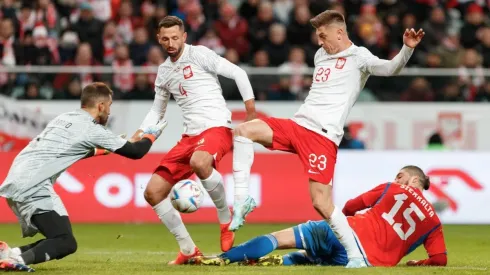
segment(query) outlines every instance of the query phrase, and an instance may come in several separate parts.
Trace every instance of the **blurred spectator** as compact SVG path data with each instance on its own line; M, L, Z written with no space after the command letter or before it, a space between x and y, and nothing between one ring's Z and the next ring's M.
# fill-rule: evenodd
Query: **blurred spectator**
M286 59L289 53L290 46L286 39L286 29L283 24L276 23L271 26L269 32L269 42L265 45L264 50L268 53L269 57L269 61L271 66L278 66L286 61Z
M461 44L466 48L474 48L479 42L477 36L478 31L485 26L483 10L478 4L473 3L468 6L466 11L465 22L463 27L461 30Z
M144 66L149 67L157 67L164 62L164 59L163 54L159 46L152 46L149 51L147 61L144 65ZM148 83L153 91L154 84L157 76L156 71L153 73L146 74Z
M107 65L113 64L112 63L114 59L114 54L116 46L123 43L123 40L119 33L118 34L116 23L113 21L107 21L104 27L102 41L103 39L103 45L104 49L103 54L103 63Z
M1 57L0 68L6 66L16 66L16 54L19 50L19 46L15 41L14 32L14 28L12 20L8 18L2 18L0 25L0 55ZM0 73L0 93L6 94L10 94L9 84L15 79L15 75L6 73Z
M364 143L360 140L356 139L352 134L348 126L343 127L344 135L339 145L339 149L347 149L362 150L366 149Z
M116 46L115 53L115 59L112 64L112 66L115 71L113 74L113 86L117 92L122 93L126 93L133 89L134 85L134 76L132 72L133 64L132 60L130 59L128 47L124 44ZM119 70L125 70L125 72L116 72ZM119 97L116 94L115 97Z
M140 27L135 30L134 36L134 40L130 43L129 48L130 56L132 61L135 66L139 66L143 65L146 61L147 55L150 48L153 45L149 42L147 30L143 27Z
M103 22L105 22L111 18L112 14L112 9L111 0L84 0L82 1L89 2L93 9L95 18Z
M147 24L146 25L147 30L148 28L150 40L155 43L158 43L157 39L157 35L158 23L167 15L167 11L165 7L161 6L157 6L155 10L155 16L151 18Z
M127 93L123 95L123 99L138 100L151 100L153 99L155 95L152 89L147 80L147 76L144 74L137 74L135 78L134 84L134 88L130 91Z
M454 68L458 67L463 57L464 53L464 49L460 47L460 38L458 33L454 32L449 32L447 37L442 38L439 42L441 43L436 47L435 51L440 57L440 67L447 68Z
M269 67L270 65L269 60L269 56L267 52L263 50L260 50L255 53L253 61L253 66L256 67Z
M483 60L483 64L482 64L484 68L490 68L490 27L487 27L480 30L479 35L479 39L481 40L481 44L479 45L478 49L482 56Z
M68 61L73 59L76 53L76 50L79 43L79 39L77 34L75 32L71 31L66 31L62 36L60 41L58 50L60 57L60 63L62 64Z
M305 53L303 49L298 47L291 48L289 55L289 60L278 67L278 72L284 75L288 75L290 83L290 92L295 95L302 93L304 88L304 77L308 72L308 67L305 61Z
M480 102L490 102L490 78L478 91L475 97L475 101Z
M283 101L290 100L295 100L295 95L292 94L289 89L290 81L288 76L282 75L280 78L279 84L273 85L268 89L267 96L267 100L279 100Z
M464 98L471 101L474 97L477 91L484 83L484 78L482 64L482 58L476 50L472 49L467 49L461 61L461 65L459 69L459 84L463 90L463 94L462 94ZM476 71L476 75L470 75L467 69L472 69Z
M422 25L425 35L423 39L422 46L427 50L433 49L439 45L443 39L447 36L447 29L448 25L444 11L441 7L436 6L432 10L430 14L430 18Z
M250 22L249 29L249 34L250 40L252 47L252 51L254 52L259 49L263 47L266 43L268 39L268 32L272 24L279 22L274 18L272 5L269 1L264 1L259 4L258 8L258 12L257 16L253 18Z
M443 91L441 95L436 98L439 101L448 102L452 102L465 101L465 99L457 82L449 82L443 89Z
M31 100L35 100L46 99L41 96L39 84L38 83L34 81L29 81L25 86L24 90L24 94L17 99Z
M71 80L69 80L69 82L66 88L63 92L59 92L54 94L53 99L67 100L71 100L80 99L82 88L79 77L77 76L73 76Z
M58 23L58 16L57 11L54 4L53 4L51 0L38 0L37 3L36 17L37 21L36 25L42 24L43 25L47 28L49 33L54 32L56 32L56 30Z
M130 0L122 0L119 8L118 15L116 19L118 33L120 34L126 44L128 44L132 41L134 33L135 28L141 23L138 17L133 17L133 9L132 4Z
M236 12L235 8L230 4L226 3L221 6L220 11L221 18L215 23L215 27L217 31L218 35L226 48L231 48L236 50L240 56L241 60L244 60L247 56L249 49L249 41L247 40L248 26L247 21L239 16Z
M85 2L80 5L81 14L80 12L80 17L76 23L73 27L74 30L78 35L80 42L86 42L90 44L92 52L94 58L101 62L103 61L103 48L102 41L103 23L94 17L93 10L92 6L89 3Z
M273 3L273 9L275 17L283 24L287 25L290 21L289 15L290 15L294 5L292 0L275 0Z
M428 143L426 149L429 150L444 150L446 149L444 145L442 136L439 133L435 132L429 138Z
M217 53L218 55L223 56L226 50L221 40L217 35L216 31L212 28L211 28L206 31L206 32L203 37L199 40L197 44L205 46L211 49Z
M176 16L183 20L184 22L186 19L186 13L185 8L188 3L189 2L194 0L176 0L177 8L173 10L170 14L171 15Z
M185 24L185 28L187 33L187 39L186 43L191 44L195 44L203 37L206 32L208 28L208 24L206 23L206 19L203 13L201 4L197 1L193 1L189 3L186 9L187 13Z
M244 18L253 18L257 15L258 11L258 5L260 2L260 0L244 0L241 5L239 11L239 15Z
M403 101L410 101L414 102L423 101L432 101L434 97L434 95L432 91L429 83L425 78L421 77L416 77L412 82L410 86L407 90L403 92L400 98Z
M55 80L54 78L53 86L58 92L63 91L66 86L73 78L77 76L80 80L82 88L90 83L101 80L101 76L99 74L93 73L88 72L80 68L80 73L64 73L56 75ZM83 43L79 45L75 58L63 64L63 66L98 66L101 64L93 58L92 51L89 43Z
M36 18L35 14L32 9L32 3L28 2L23 2L20 11L17 15L18 27L18 37L22 40L26 31L31 31L34 29L36 22Z
M311 15L309 10L307 6L302 6L295 9L294 16L289 25L287 34L288 40L291 45L303 45L307 44L311 37L312 31L313 33L313 28L310 23Z

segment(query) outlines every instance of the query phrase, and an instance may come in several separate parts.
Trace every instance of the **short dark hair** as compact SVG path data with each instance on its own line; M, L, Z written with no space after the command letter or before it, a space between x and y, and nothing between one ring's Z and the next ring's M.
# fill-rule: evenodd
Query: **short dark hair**
M428 190L430 187L430 178L427 176L426 175L420 167L413 165L409 165L404 167L401 169L407 171L410 175L419 177L419 181L425 190Z
M104 83L100 82L95 82L90 84L89 84L83 88L81 95L81 107L84 108L89 108L94 107L97 102L100 98L108 98L113 95L113 91Z
M345 24L345 20L343 15L339 12L334 10L327 10L315 16L314 18L310 19L310 22L312 26L316 29L317 29L323 26L329 25L333 23L336 23Z
M184 22L179 18L175 16L166 16L159 22L158 26L158 30L159 32L162 27L165 28L170 28L174 26L178 26L180 28L178 29L184 30Z

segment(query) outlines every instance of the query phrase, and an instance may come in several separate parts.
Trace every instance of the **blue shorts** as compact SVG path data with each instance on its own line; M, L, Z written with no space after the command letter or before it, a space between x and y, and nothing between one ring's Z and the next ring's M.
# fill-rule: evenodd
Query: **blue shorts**
M348 262L347 254L345 250L326 221L309 221L294 227L293 227L296 243L296 248L306 250L308 259L304 259L296 264L332 265L338 265L345 266ZM294 261L293 257L298 260L298 255L294 253L290 255L292 261Z

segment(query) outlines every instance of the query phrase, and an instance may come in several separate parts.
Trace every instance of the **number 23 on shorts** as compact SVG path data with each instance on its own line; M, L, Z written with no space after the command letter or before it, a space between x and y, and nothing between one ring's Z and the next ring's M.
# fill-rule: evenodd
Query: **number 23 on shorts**
M327 165L327 159L325 155L317 155L313 153L312 152L309 156L309 164L311 168L307 171L310 173L315 174L320 174L320 172L326 169Z

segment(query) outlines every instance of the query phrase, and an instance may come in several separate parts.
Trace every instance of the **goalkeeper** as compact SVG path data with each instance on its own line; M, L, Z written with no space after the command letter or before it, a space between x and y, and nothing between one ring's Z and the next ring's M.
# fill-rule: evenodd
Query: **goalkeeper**
M39 232L44 235L45 239L20 247L10 249L6 243L0 241L0 270L16 270L33 271L28 265L61 258L74 253L77 249L77 243L73 235L67 212L60 198L53 189L53 185L60 174L80 159L105 154L112 152L131 159L140 159L149 151L153 143L160 135L167 123L163 120L145 129L140 140L133 142L128 141L114 134L105 128L110 113L113 91L103 83L92 83L83 88L81 96L81 109L59 115L50 122L45 129L24 148L14 160L7 176L0 188L0 196L5 197L10 207L17 217L22 228L23 237L33 236Z

